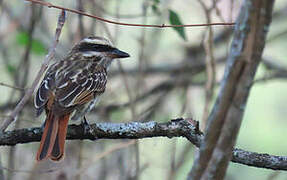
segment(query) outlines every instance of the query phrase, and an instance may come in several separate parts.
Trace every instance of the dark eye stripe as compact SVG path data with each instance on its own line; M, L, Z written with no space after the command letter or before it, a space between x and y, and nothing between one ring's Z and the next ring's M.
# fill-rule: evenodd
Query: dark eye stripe
M105 52L114 50L114 48L108 45L95 44L87 43L83 43L79 45L79 51L84 52L90 51Z

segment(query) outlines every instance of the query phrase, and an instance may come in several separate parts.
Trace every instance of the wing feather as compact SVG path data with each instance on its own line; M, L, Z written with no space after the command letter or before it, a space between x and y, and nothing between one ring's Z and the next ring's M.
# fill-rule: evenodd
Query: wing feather
M84 60L80 60L76 61L61 61L52 65L48 70L45 76L40 85L35 97L34 103L37 110L37 114L40 114L45 108L51 94L55 95L55 100L60 106L64 107L68 107L85 104L95 97L95 94L99 95L104 92L106 86L107 78L106 70L103 67L99 66L95 63Z
M38 116L43 112L45 105L48 101L50 93L51 93L51 88L52 90L55 85L55 82L54 73L47 73L41 83L35 95L34 102L37 111L36 115Z
M92 69L95 67L90 64L86 64L86 65L83 69L77 70L73 73L67 73L68 76L64 77L69 80L64 80L64 83L68 81L67 85L63 88L58 88L56 97L61 106L68 107L76 105L84 104L91 100L93 98L93 94L96 92L102 92L105 90L106 82L106 72L103 68L101 69Z

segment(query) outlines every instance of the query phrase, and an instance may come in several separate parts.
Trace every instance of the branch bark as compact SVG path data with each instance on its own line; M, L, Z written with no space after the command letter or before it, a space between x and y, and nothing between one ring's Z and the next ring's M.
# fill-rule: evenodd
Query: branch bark
M167 138L181 137L185 138L197 147L199 147L204 137L203 133L199 130L199 126L198 122L191 119L185 119L179 118L163 123L152 122L140 123L136 122L126 123L101 123L91 124L91 128L94 133L85 133L84 129L82 125L69 125L67 135L67 139L72 140L85 139L93 141L99 139L139 139L157 137L169 137ZM247 151L237 148L233 150L232 161L233 162L255 167L277 170L287 170L287 156L278 156ZM3 132L0 137L0 146L11 146L22 143L28 143L41 141L42 129L38 126L33 128L29 128Z

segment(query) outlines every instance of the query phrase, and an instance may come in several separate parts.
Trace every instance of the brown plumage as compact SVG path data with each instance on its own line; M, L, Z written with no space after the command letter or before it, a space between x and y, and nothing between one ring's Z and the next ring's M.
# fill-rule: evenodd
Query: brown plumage
M77 109L81 109L90 102L90 101L104 93L107 81L107 69L114 58L125 58L130 56L126 53L121 51L113 47L109 41L100 37L87 37L74 46L70 53L62 60L57 62L49 67L35 95L35 106L37 111L37 115L41 114L44 109L46 112L46 119L43 133L36 159L39 161L49 158L52 160L58 161L64 157L64 149L68 122L72 113Z

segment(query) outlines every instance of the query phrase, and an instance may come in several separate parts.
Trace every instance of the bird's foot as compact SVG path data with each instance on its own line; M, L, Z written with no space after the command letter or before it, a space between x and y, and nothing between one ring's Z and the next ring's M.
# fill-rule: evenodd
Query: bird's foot
M82 121L81 122L82 127L83 125L84 131L85 134L93 132L92 131L92 129L85 116L84 116Z
M82 121L81 120L81 125L82 125L84 129L84 133L87 134L92 134L95 138L96 140L97 138L93 129L92 129L85 116L84 117Z

